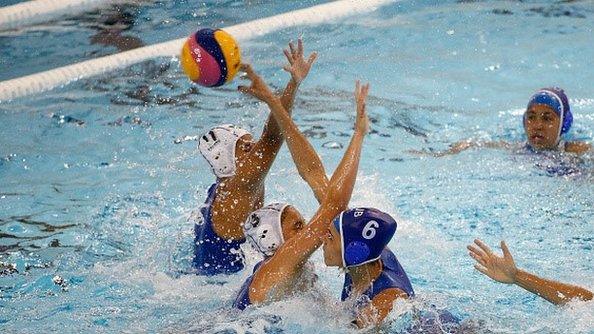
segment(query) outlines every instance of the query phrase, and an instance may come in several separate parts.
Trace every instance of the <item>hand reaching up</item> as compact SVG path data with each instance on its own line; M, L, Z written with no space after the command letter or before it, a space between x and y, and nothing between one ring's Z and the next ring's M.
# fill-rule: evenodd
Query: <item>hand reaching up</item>
M238 89L242 93L250 95L266 103L270 102L276 98L268 86L260 76L252 69L251 65L247 64L241 64L240 70L245 72L247 74L247 78L251 81L251 85L249 87L245 86L239 86Z
M292 79L298 86L308 74L310 70L312 65L315 61L317 57L317 53L315 52L311 53L307 60L304 59L303 54L304 51L302 39L299 37L298 42L296 48L291 41L289 44L289 49L283 50L289 64L282 68L291 74Z
M361 85L359 80L357 80L356 83L355 93L354 91L356 106L356 116L355 129L365 134L369 131L369 121L368 117L366 113L366 100L370 87L369 83L362 86Z

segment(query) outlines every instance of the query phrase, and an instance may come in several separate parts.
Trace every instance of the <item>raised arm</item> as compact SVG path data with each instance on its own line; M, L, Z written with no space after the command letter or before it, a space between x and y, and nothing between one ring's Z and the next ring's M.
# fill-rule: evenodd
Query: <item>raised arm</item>
M253 176L255 181L263 179L268 172L283 142L283 134L275 117L271 113L268 118L260 138L255 144L248 158L248 163L244 164L246 172L241 174L246 180L249 176ZM287 84L280 98L280 102L282 106L283 114L290 118L295 96L300 84L308 74L311 67L316 58L316 53L312 53L307 62L303 58L303 42L299 39L297 48L289 42L290 53L287 49L283 51L287 57L291 57L291 78ZM242 90L240 85L239 89Z
M303 264L309 257L322 243L322 236L325 232L328 225L336 215L347 208L356 180L364 136L368 132L369 122L365 110L365 101L370 85L361 86L357 80L355 95L357 102L357 116L354 133L339 165L333 174L329 184L325 198L308 226L280 247L271 260L275 266L291 271Z
M494 254L489 247L480 240L476 239L473 244L467 247L470 252L469 255L477 261L475 268L482 273L494 280L503 283L510 284L514 284L541 297L554 304L561 305L575 299L586 300L593 300L593 293L581 287L542 278L517 268L511 254L504 241L500 242L503 253L503 257Z
M323 164L313 147L306 138L300 131L289 115L285 112L281 103L270 91L263 80L254 72L250 65L242 65L252 83L251 87L240 87L241 91L256 97L267 103L271 110L287 141L288 147L300 175L308 184L319 202L321 203L325 195L328 185L328 181ZM291 53L285 49L285 53L291 64L284 69L292 73L292 76L299 78L300 72L298 63L302 52L302 46L300 46L301 51L292 59L293 47ZM311 54L310 61L315 61L315 54Z
M309 257L322 243L322 236L325 232L328 225L336 215L346 208L351 196L356 179L363 139L368 130L368 120L365 111L365 100L369 87L368 85L361 87L357 81L357 89L355 93L357 100L357 117L354 134L348 147L339 165L332 176L328 189L328 194L308 226L300 231L281 246L272 257L259 268L255 274L250 297L254 302L260 302L266 299L267 294L277 286L285 284L290 281L295 272L299 270Z
M283 52L289 61L290 65L282 68L292 74L280 98L281 103L286 112L287 116L291 115L296 93L300 84L306 77L317 55L315 52L311 54L308 61L303 60L303 43L300 37L296 48L291 41L289 44L289 50L285 49ZM260 140L275 143L275 148L279 149L282 144L283 136L282 130L273 114L271 113L265 126Z
M317 58L317 52L312 52L306 61L303 56L304 51L303 42L301 38L298 39L297 47L295 47L291 41L289 44L289 49L284 49L283 51L289 63L289 64L283 67L283 69L291 74L291 79L281 97L281 103L286 110L288 111L292 109L294 101L295 91L308 74L313 64Z
M369 84L361 86L359 81L356 82L355 97L357 113L355 127L355 132L344 156L339 165L333 174L322 207L328 207L337 212L335 215L341 211L346 209L350 200L356 179L362 146L363 138L369 130L369 123L366 111L366 100L369 89Z

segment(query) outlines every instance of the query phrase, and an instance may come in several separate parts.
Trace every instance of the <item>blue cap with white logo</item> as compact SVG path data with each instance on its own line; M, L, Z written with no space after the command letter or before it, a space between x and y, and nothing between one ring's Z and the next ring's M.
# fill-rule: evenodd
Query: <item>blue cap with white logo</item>
M570 130L573 120L573 116L570 109L568 98L563 89L556 87L550 87L548 88L544 88L535 93L530 99L528 103L527 109L534 105L539 104L549 106L560 118L560 128L558 134L560 136L566 133ZM524 125L526 120L526 114L524 114Z

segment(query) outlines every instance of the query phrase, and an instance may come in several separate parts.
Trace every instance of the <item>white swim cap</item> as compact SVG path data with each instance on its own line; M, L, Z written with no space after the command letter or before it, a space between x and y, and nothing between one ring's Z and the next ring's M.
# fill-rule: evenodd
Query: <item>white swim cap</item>
M235 151L237 141L243 136L250 133L243 129L230 124L225 124L213 128L199 139L199 149L201 153L210 165L215 175L220 178L234 176L236 171Z
M254 249L266 256L272 256L275 252L284 242L281 219L283 211L289 205L285 203L272 203L253 212L249 215L243 226L244 233L247 239Z

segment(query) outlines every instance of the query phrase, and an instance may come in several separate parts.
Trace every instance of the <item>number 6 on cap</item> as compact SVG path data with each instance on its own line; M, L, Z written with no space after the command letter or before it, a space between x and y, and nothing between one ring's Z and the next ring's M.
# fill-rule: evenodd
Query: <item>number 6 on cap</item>
M374 220L370 220L365 226L362 231L362 234L363 238L369 240L374 238L376 234L376 229L379 228L379 223Z

